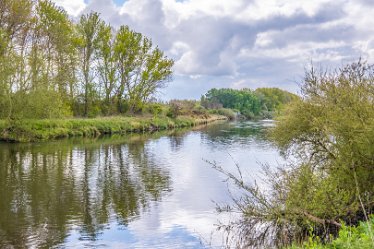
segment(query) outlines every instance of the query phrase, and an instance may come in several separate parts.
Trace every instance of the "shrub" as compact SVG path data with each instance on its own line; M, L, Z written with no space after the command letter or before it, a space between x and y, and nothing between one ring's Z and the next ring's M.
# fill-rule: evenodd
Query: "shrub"
M214 114L223 115L221 116L226 116L229 120L233 120L237 118L237 114L234 110L226 108L219 108L221 109L217 109L209 110L209 113Z
M374 67L360 61L334 71L325 71L317 72L313 67L306 74L302 87L303 98L289 105L281 116L277 117L277 123L270 136L283 154L292 158L288 166L273 170L265 169L268 187L262 192L256 184L245 184L241 178L220 170L227 175L238 188L245 191L246 195L235 201L233 206L220 210L237 211L242 212L241 219L224 227L230 230L233 226L238 229L236 236L240 247L265 247L284 246L297 241L302 241L312 236L326 242L338 234L343 222L350 226L354 226L374 212L374 117Z
M143 109L143 113L148 113L154 115L152 116L157 116L161 115L164 111L165 107L161 104L157 103L147 103Z
M197 105L197 101L191 100L171 100L169 103L169 111L167 115L169 117L176 117L182 115L189 115L193 114L193 111Z

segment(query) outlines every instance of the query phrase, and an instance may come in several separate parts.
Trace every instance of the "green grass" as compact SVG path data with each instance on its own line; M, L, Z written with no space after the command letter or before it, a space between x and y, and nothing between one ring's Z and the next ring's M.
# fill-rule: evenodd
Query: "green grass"
M339 232L339 236L328 244L321 244L318 240L318 238L311 238L301 246L292 246L287 248L290 249L349 249L370 249L374 248L374 215L370 220L366 222L362 222L356 227L346 226L344 225Z
M176 128L191 127L196 125L210 122L216 120L225 118L217 115L213 115L209 118L179 117L172 119L164 116L160 117L108 117L89 119L60 119L30 120L24 120L10 123L0 119L0 140L20 142L29 142L49 140L62 138L83 136L86 137L94 137L105 134L121 134L139 132L146 132L150 131L172 129Z

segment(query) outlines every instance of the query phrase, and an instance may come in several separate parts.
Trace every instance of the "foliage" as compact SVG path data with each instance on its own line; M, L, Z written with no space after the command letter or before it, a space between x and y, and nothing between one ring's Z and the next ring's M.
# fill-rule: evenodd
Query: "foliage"
M156 90L164 86L165 81L169 80L172 71L173 61L165 57L162 51L158 48L152 48L152 41L141 34L133 31L127 26L121 26L116 36L114 44L114 55L117 62L119 83L117 93L117 99L121 104L121 100L124 96L129 103L130 112L135 112L142 108L142 104L148 100Z
M211 89L207 93L202 100L203 106L209 107L210 106L219 106L220 103L224 108L229 108L238 110L245 116L249 118L259 115L260 111L260 104L258 100L256 95L249 89L238 90L232 89Z
M59 7L49 0L0 0L0 119L53 118L68 117L72 115L78 116L93 117L100 115L113 115L129 111L136 112L142 108L160 88L164 87L171 78L173 61L165 56L163 52L148 38L126 26L121 26L117 32L102 20L99 14L94 12L82 15L77 23L70 19L65 10Z
M169 111L167 114L168 117L187 116L197 116L202 115L207 117L208 115L207 110L201 106L199 102L194 100L171 100L169 103Z
M298 99L298 96L286 91L282 90L278 88L257 88L254 92L257 97L258 97L260 102L262 106L262 110L266 110L271 112L275 112L280 110L284 108L285 105Z
M77 31L77 41L78 46L77 46L79 53L80 69L82 73L81 89L83 89L84 111L83 116L89 116L89 107L92 106L93 102L97 96L96 90L97 91L96 87L94 83L94 73L91 66L94 61L94 54L96 50L99 39L100 29L102 29L105 24L100 18L98 13L93 12L93 13L82 15L79 22L76 27Z
M290 207L300 206L317 217L323 217L338 222L340 218L350 223L362 218L363 214L372 212L374 196L374 187L373 183L374 175L372 168L374 164L373 156L374 152L374 117L374 82L373 67L359 61L333 72L316 72L313 67L306 75L302 89L304 97L302 101L290 106L282 117L272 135L276 142L284 151L296 156L304 162L311 176L303 180L298 177L291 183L300 186L296 181L300 180L310 189L303 193L291 185L287 202Z
M295 245L288 247L290 249L297 249L301 248L310 249L351 249L349 248L356 249L369 249L374 247L374 238L373 234L374 228L374 216L369 221L365 222L360 222L358 226L356 227L343 224L341 229L337 238L332 240L331 242L326 244L322 244L318 238L311 238L307 241L302 244L301 246Z
M235 206L220 209L220 211L238 211L243 214L240 220L221 227L229 230L236 229L238 247L286 245L301 242L311 237L318 237L321 242L327 242L337 235L343 222L350 226L367 219L369 214L373 213L374 203L374 101L374 67L361 61L348 65L334 71L317 71L312 67L306 74L302 87L303 98L289 105L277 120L277 125L271 132L270 136L286 156L293 159L287 166L276 169L265 168L267 188L263 191L255 184L247 184L242 181L241 175L237 176L223 171L240 189L245 190L245 196L235 200Z
M235 113L232 109L224 108L221 108L217 109L213 109L209 110L209 113L214 114L218 114L224 116L226 116L229 120L233 120L236 119L237 115L237 113Z
M234 89L227 89L211 89L202 97L201 102L204 107L211 109L219 109L223 107L232 109L239 110L242 115L249 119L252 119L258 117L267 118L271 118L282 109L284 105L298 99L296 95L277 88L260 88L253 91L249 89L236 90Z
M161 115L165 116L167 111L168 111L166 106L158 103L149 103L144 106L142 111L144 115L145 114L147 113L151 114L156 117Z
M50 90L36 90L27 94L21 93L15 93L14 96L13 118L18 119L28 119L36 117L42 118L53 118L68 117L72 115L71 111L67 103L62 100L58 92Z

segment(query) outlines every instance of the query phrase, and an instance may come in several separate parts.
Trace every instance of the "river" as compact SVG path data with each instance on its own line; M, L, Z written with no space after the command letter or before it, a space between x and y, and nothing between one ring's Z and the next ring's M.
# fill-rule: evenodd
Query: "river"
M229 218L218 215L215 210L215 203L231 203L227 182L224 176L212 168L207 161L221 165L226 170L235 172L237 163L241 168L247 181L252 181L260 175L261 163L278 164L282 159L278 151L265 137L265 130L273 124L267 120L258 122L220 122L191 130L179 130L148 134L104 137L96 139L69 139L50 142L29 144L0 144L0 248L163 248L220 248L223 244L223 235L216 231L216 223Z

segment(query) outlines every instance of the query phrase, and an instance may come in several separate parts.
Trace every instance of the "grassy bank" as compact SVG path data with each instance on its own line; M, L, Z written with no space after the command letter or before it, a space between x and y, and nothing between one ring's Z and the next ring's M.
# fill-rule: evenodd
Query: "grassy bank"
M334 239L330 243L324 244L321 243L318 238L311 239L300 246L295 245L287 248L290 249L335 249L339 248L344 249L369 249L374 248L374 234L373 236L374 228L374 215L369 221L365 222L361 222L359 226L355 227L351 226L343 226L339 233L338 238Z
M181 116L173 119L166 117L108 117L89 119L56 119L34 120L26 120L11 122L0 120L0 140L12 142L30 142L41 141L72 137L94 137L106 134L118 134L142 132L149 132L153 131L187 127L192 127L196 125L209 123L218 120L223 120L227 118L219 115L210 115L209 117L199 116Z

